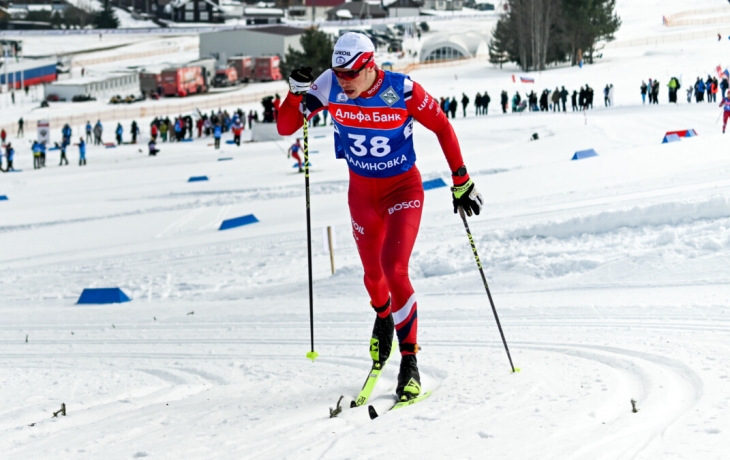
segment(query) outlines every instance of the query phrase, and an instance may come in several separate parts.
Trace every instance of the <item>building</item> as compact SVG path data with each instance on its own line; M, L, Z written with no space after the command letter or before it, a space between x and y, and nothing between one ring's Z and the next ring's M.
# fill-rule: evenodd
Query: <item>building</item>
M461 34L441 33L425 40L422 45L420 55L421 62L463 59L477 57L488 56L488 44L490 37L487 32L468 31Z
M87 96L92 97L98 100L105 101L116 95L123 97L131 95L140 96L140 87L139 74L135 72L120 72L112 74L78 78L60 81L45 86L46 97L53 96L57 96L59 100L71 101L74 96Z
M200 34L200 58L214 57L219 65L226 65L229 57L242 55L254 57L276 55L283 58L290 47L299 51L303 51L300 42L300 37L303 33L304 29L284 26L263 27L239 29L204 33Z
M285 17L285 11L280 8L263 8L247 6L243 8L242 16L245 20L247 25L276 24L280 24Z
M327 20L332 21L356 19L380 19L388 17L388 12L379 4L370 3L365 1L351 1L353 2L346 3L331 9L327 10Z
M341 5L345 3L345 0L305 0L302 4L298 6L292 5L289 9L289 15L290 19L301 19L310 21L313 20L322 20L326 19L328 10Z
M220 23L224 22L225 13L219 5L219 0L173 0L165 6L165 11L170 14L170 19L175 22L189 22L200 23L205 22Z
M423 5L423 1L409 0L384 0L383 4L386 8L389 17L412 17L419 16L421 8Z
M444 11L461 11L463 7L463 0L424 0L423 9L429 10Z

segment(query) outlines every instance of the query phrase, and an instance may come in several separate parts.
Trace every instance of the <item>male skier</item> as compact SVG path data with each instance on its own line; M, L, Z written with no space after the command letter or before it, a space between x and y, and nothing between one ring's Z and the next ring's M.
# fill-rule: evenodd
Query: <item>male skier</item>
M390 354L394 327L396 331L402 356L396 391L399 400L406 401L420 395L420 377L417 365L417 302L408 274L408 264L420 224L424 194L420 173L414 164L416 160L412 136L414 119L436 134L451 171L454 184L452 188L454 208L462 207L468 215L479 214L483 200L467 173L456 136L438 102L408 76L379 69L375 64L373 43L364 34L349 32L340 37L334 48L331 67L314 81L310 68L304 67L292 71L289 81L291 90L281 105L277 122L279 135L291 135L302 127L304 114L309 119L322 110L328 110L334 120L336 157L347 160L350 182L348 196L353 232L365 273L364 282L376 314L371 343L371 355L376 364L384 364Z
M719 106L723 108L723 126L722 130L723 134L725 133L727 122L730 117L730 90L728 90L725 96L719 105Z

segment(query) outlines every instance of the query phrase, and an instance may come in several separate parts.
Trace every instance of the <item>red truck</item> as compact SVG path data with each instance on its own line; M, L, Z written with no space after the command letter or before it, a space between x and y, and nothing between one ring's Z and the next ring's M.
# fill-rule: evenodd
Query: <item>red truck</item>
M266 57L259 57L255 58L255 80L260 81L265 81L282 80L282 76L279 67L280 60L278 56L268 56Z
M213 80L213 86L218 87L225 87L234 86L239 83L239 79L237 71L234 67L227 67L225 68L221 68L216 70L216 74Z
M253 58L249 56L235 56L230 58L229 58L227 63L229 67L233 67L237 72L239 80L243 82L247 82L254 79L254 71Z
M201 93L207 90L203 73L202 68L198 66L173 68L163 70L161 74L163 94L166 96L173 96L184 97L190 94Z

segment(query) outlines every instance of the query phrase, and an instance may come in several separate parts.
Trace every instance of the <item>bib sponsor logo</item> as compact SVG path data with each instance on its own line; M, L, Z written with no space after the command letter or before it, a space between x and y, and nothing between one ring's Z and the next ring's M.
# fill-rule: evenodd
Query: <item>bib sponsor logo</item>
M350 105L343 105L335 103L330 103L330 111L335 121L349 127L353 127L371 129L396 129L402 126L408 121L409 117L406 109L382 107L365 107Z
M364 227L363 227L355 222L354 219L351 218L351 220L353 228L354 231L362 235L364 235Z
M393 89L392 87L391 87L386 90L380 95L381 99L387 104L392 107L400 98L399 97Z
M366 96L371 96L375 94L380 88L381 87L383 82L383 78L381 76L376 83L375 83L371 89L366 92Z
M388 209L389 214L406 209L420 208L421 204L420 200L411 200L413 201L399 203Z
M428 94L425 94L423 102L418 106L418 110L421 111L426 108L427 105L429 101L429 97Z

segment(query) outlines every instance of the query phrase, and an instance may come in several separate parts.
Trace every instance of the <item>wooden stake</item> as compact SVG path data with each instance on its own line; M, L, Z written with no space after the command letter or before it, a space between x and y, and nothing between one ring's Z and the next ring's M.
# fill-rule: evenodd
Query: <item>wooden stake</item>
M327 228L328 244L330 256L331 268L331 273L335 275L335 267L334 258L333 245L332 232L332 228L333 227L329 226Z

